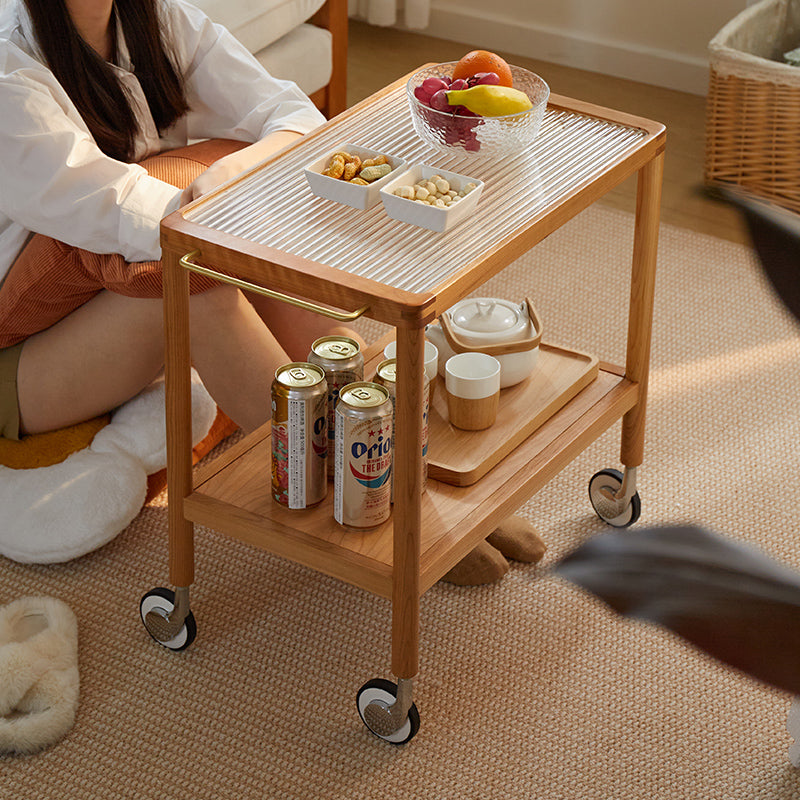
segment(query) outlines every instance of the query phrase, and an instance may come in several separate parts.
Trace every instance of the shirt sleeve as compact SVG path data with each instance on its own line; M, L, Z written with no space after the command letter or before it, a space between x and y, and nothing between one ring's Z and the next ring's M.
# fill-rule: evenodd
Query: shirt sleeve
M170 40L185 81L188 101L191 107L187 120L189 138L227 138L254 142L275 131L284 130L306 133L324 122L325 118L295 83L272 77L247 49L226 29L210 20L201 9L182 0L166 0L162 7L166 18Z
M0 212L28 230L46 235L74 246L100 253L119 253L129 261L160 259L159 225L162 218L179 206L181 194L179 189L149 176L143 167L118 161L107 156L100 150L76 113L69 99L50 72L20 53L18 63L0 65L0 103L4 116L0 131Z

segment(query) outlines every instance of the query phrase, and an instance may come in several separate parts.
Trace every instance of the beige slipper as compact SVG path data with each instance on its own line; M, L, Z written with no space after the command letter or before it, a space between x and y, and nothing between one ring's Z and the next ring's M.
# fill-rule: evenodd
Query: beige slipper
M475 586L494 582L501 579L505 575L509 568L508 562L501 552L485 541L479 544L466 556L453 567L441 580L453 584L463 586Z
M547 548L531 524L526 518L519 515L512 515L505 520L488 536L486 541L503 554L508 559L528 563L537 563L542 559Z
M31 754L51 745L63 737L73 725L78 701L79 683L77 652L77 621L71 609L59 599L40 597L23 597L0 608L0 753Z

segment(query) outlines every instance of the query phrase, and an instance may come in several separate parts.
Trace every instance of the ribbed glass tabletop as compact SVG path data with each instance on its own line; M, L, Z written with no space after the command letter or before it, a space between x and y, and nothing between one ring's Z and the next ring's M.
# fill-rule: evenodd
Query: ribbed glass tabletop
M447 153L425 144L414 131L402 86L352 116L346 116L284 156L186 213L188 221L413 293L430 291L501 243L571 191L593 180L648 135L644 130L557 108L548 108L538 137L524 153L500 161ZM403 157L410 165L422 163L474 177L486 182L474 215L442 234L390 219L380 204L364 212L314 196L304 178L303 168L327 152L347 142Z

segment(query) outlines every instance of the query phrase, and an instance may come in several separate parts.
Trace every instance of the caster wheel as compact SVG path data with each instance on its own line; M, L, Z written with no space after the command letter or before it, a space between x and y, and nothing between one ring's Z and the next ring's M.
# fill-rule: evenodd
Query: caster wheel
M641 512L641 503L638 491L634 494L629 503L625 505L614 497L623 485L623 474L617 469L605 469L596 473L589 482L589 497L594 510L601 519L613 527L622 528L632 525L639 519Z
M406 718L397 730L391 731L394 726L388 710L390 706L394 704L397 693L397 685L388 680L380 679L373 679L364 684L357 694L357 708L362 721L371 732L383 740L393 744L403 744L411 740L416 734L419 728L420 720L416 705L412 703Z
M140 603L140 613L143 624L153 639L163 646L171 650L178 651L184 650L194 641L197 631L196 623L191 610L178 633L170 636L167 627L167 616L174 609L175 601L175 593L171 590L159 587L145 594Z

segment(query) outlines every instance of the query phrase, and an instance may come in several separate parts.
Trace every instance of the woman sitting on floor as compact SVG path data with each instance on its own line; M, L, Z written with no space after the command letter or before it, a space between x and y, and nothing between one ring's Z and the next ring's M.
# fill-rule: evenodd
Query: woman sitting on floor
M163 368L163 348L159 225L163 217L250 167L322 123L325 119L294 83L273 79L231 34L185 0L7 0L0 19L0 232L0 433L5 438L52 430L89 419L123 404L152 382ZM189 310L192 362L216 404L247 432L269 419L268 397L273 373L280 364L305 358L313 339L338 330L328 320L192 273ZM491 552L491 570L478 583L506 571Z

